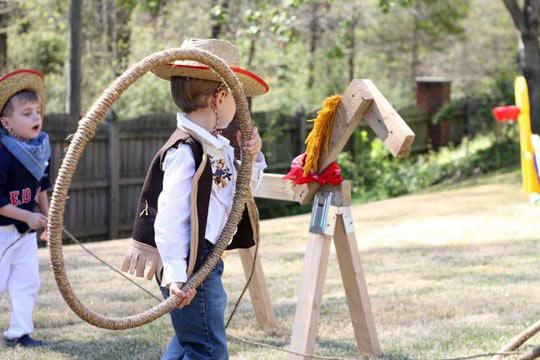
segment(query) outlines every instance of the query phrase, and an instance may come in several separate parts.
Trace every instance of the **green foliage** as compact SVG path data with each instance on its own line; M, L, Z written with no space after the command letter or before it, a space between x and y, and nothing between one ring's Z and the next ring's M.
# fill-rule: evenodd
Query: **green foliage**
M390 11L393 7L398 6L405 6L403 7L410 6L413 2L413 0L379 0L379 5L384 12L386 12Z
M486 89L481 90L476 93L472 93L464 97L451 101L440 110L434 117L433 122L438 123L445 121L451 121L455 119L462 118L466 114L470 131L473 133L481 132L494 127L495 121L492 114L492 109L496 106L509 105L514 103L514 91L513 84L516 74L512 71L500 71L494 78L491 84L487 85Z
M177 46L187 37L208 37L213 26L221 24L220 37L230 40L240 48L240 63L265 79L272 89L268 94L254 99L253 111L278 111L291 114L300 102L309 111L319 108L323 99L330 94L343 92L348 83L350 70L354 77L371 79L396 108L413 103L411 68L412 39L418 34L418 75L440 75L454 79L452 93L456 94L492 76L495 64L501 68L509 67L514 61L515 34L509 17L502 4L481 0L371 0L367 1L303 0L244 1L230 2L228 7L218 6L222 1L108 0L83 2L81 27L83 38L82 70L83 74L82 100L83 110L88 108L106 86L129 65L156 51ZM69 2L52 0L15 1L8 25L8 70L23 66L53 71L55 76L54 91L50 92L48 110L63 111L68 73L65 65ZM119 113L141 115L150 108L156 111L169 111L170 99L161 90L158 97L130 98L117 104ZM307 86L310 60L314 65L312 87ZM318 30L314 33L311 24L314 14L318 20ZM417 28L415 28L415 4L419 8ZM314 52L310 48L310 39L317 38ZM465 3L470 3L471 11L465 11ZM59 40L64 43L64 48L58 48ZM123 16L113 16L113 12L120 12ZM143 95L142 90L131 95Z
M66 56L66 46L65 39L59 35L53 32L31 32L20 36L22 37L28 46L28 51L21 54L21 56L26 67L34 68L46 74L63 74L64 64Z
M465 178L507 167L517 166L519 162L519 146L516 133L513 128L504 136L497 138L493 135L483 135L469 141L466 139L463 144L458 147L445 147L436 152L409 157L405 159L394 159L379 139L370 140L366 131L362 131L357 134L357 143L360 147L357 157L353 159L350 153L344 153L340 155L339 162L345 178L352 181L355 198L365 201L380 199L411 193L442 182L456 182Z
M444 34L461 34L464 30L462 20L465 18L469 10L469 0L399 0L395 1L389 0L380 0L379 5L385 13L398 6L412 10L412 14L416 20L418 28L431 37L439 37Z

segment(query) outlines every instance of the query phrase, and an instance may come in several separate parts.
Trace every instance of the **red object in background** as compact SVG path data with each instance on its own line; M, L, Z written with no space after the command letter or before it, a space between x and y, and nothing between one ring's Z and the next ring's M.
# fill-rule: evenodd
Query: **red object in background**
M520 108L516 106L512 105L510 106L502 106L493 108L493 114L497 121L502 122L514 122L517 120L518 116L520 113Z

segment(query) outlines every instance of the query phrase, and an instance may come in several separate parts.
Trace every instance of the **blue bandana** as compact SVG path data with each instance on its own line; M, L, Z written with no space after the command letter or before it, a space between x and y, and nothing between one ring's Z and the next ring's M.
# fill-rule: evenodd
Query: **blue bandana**
M39 182L42 179L45 173L51 153L49 141L49 137L43 130L36 139L33 139L26 142L15 138L8 133L4 128L0 128L0 141L23 165Z

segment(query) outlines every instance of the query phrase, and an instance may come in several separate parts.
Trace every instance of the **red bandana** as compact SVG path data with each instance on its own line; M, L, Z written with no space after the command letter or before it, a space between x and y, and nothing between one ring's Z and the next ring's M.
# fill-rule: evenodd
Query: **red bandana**
M337 185L344 181L339 167L336 162L334 162L328 166L328 168L322 173L318 173L310 172L310 174L304 177L303 170L303 165L305 161L306 154L304 153L294 158L291 164L291 170L286 174L284 178L292 181L296 184L301 184L315 182L319 183L321 185L328 184Z

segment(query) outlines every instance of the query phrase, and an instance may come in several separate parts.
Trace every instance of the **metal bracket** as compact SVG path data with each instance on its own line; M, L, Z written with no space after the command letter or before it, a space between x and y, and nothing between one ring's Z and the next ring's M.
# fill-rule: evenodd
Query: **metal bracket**
M315 194L312 209L309 231L312 233L333 236L337 217L338 209L336 206L332 206L332 192L320 191Z
M343 224L344 222L345 233L348 234L354 233L354 221L352 215L351 208L349 207L340 207L338 210L338 214L342 216Z

